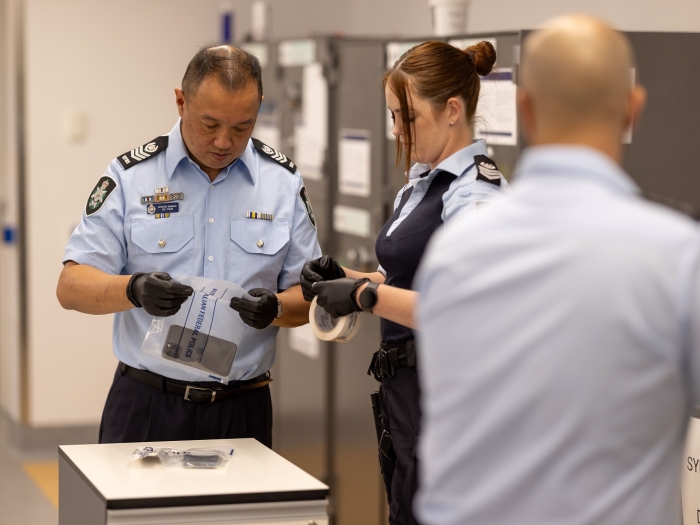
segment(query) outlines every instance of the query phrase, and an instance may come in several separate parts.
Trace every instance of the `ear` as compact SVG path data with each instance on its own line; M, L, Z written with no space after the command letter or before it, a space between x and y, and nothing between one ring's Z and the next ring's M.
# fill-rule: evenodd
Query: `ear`
M625 129L631 125L636 128L639 124L643 112L646 105L647 95L646 89L640 85L635 85L630 94L628 104L628 109L625 122Z
M534 114L532 98L530 96L522 87L518 87L517 92L517 103L519 116L523 131L527 139L528 139L531 143L536 132L536 126Z
M185 98L183 91L179 88L175 88L174 92L175 92L176 103L178 110L178 115L182 118L184 114Z
M457 97L453 97L448 99L446 103L445 112L448 118L448 122L454 122L456 125L464 116L463 114L464 106L461 99Z

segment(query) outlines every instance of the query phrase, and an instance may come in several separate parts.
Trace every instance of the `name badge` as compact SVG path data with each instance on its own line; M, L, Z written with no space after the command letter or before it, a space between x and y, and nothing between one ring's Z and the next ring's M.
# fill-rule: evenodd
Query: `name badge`
M147 210L147 214L166 214L175 213L179 212L179 205L178 201L173 203L153 203L148 205Z

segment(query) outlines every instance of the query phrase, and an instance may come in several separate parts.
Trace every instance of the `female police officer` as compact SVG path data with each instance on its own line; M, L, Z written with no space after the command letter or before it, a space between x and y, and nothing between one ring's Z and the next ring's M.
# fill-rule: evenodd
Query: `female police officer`
M394 525L415 523L411 509L411 502L417 487L415 449L419 428L419 408L414 339L414 307L417 293L410 290L414 275L430 237L441 224L457 214L474 210L479 203L494 199L508 185L487 155L484 141L473 142L471 129L480 89L479 76L490 72L497 57L491 43L482 42L463 51L444 42L427 42L413 48L404 54L384 76L384 85L387 104L394 121L393 133L397 138L397 164L403 153L406 160L407 182L396 198L394 213L381 231L376 242L376 252L380 267L376 273L362 273L344 268L328 256L307 263L302 272L301 281L305 299L310 300L317 294L319 304L336 317L363 309L381 317L381 348L373 357L370 370L381 383L378 399L381 410L380 462L390 505L390 523Z

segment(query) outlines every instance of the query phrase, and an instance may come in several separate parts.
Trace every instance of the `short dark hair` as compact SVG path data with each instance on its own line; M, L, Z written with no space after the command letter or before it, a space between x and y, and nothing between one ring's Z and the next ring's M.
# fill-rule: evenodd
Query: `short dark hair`
M200 49L189 63L182 80L182 89L186 98L194 96L203 80L214 74L221 85L233 92L238 91L252 81L256 82L261 99L263 94L261 75L261 66L259 60L253 55L239 48L228 45L211 45Z

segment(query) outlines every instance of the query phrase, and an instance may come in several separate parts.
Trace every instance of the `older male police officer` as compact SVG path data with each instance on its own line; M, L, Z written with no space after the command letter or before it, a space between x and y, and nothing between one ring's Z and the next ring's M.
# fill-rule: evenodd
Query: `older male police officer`
M261 68L255 57L233 46L205 47L193 57L175 94L180 119L171 132L114 159L89 196L83 218L69 240L56 293L63 307L91 314L116 313L113 332L113 350L120 362L103 411L99 442L113 442L253 437L271 446L271 406L268 371L274 361L277 326L297 326L308 320L308 303L304 302L298 283L299 273L305 262L320 255L313 213L300 174L291 160L251 137L262 97ZM193 376L167 365L167 361L139 352L152 317L174 315L193 289L173 281L169 274L199 276L236 282L259 300L232 299L232 304L247 326L228 377L229 384L193 383Z
M644 199L634 181L620 168L623 132L644 105L644 89L630 86L631 48L627 38L593 18L575 16L560 18L527 39L521 63L520 115L532 147L525 152L517 168L512 194L468 220L455 220L435 237L418 275L419 360L422 364L424 430L419 448L423 467L417 509L421 522L430 525L504 524L539 525L667 524L680 523L680 470L690 406L700 401L700 234L692 219Z

